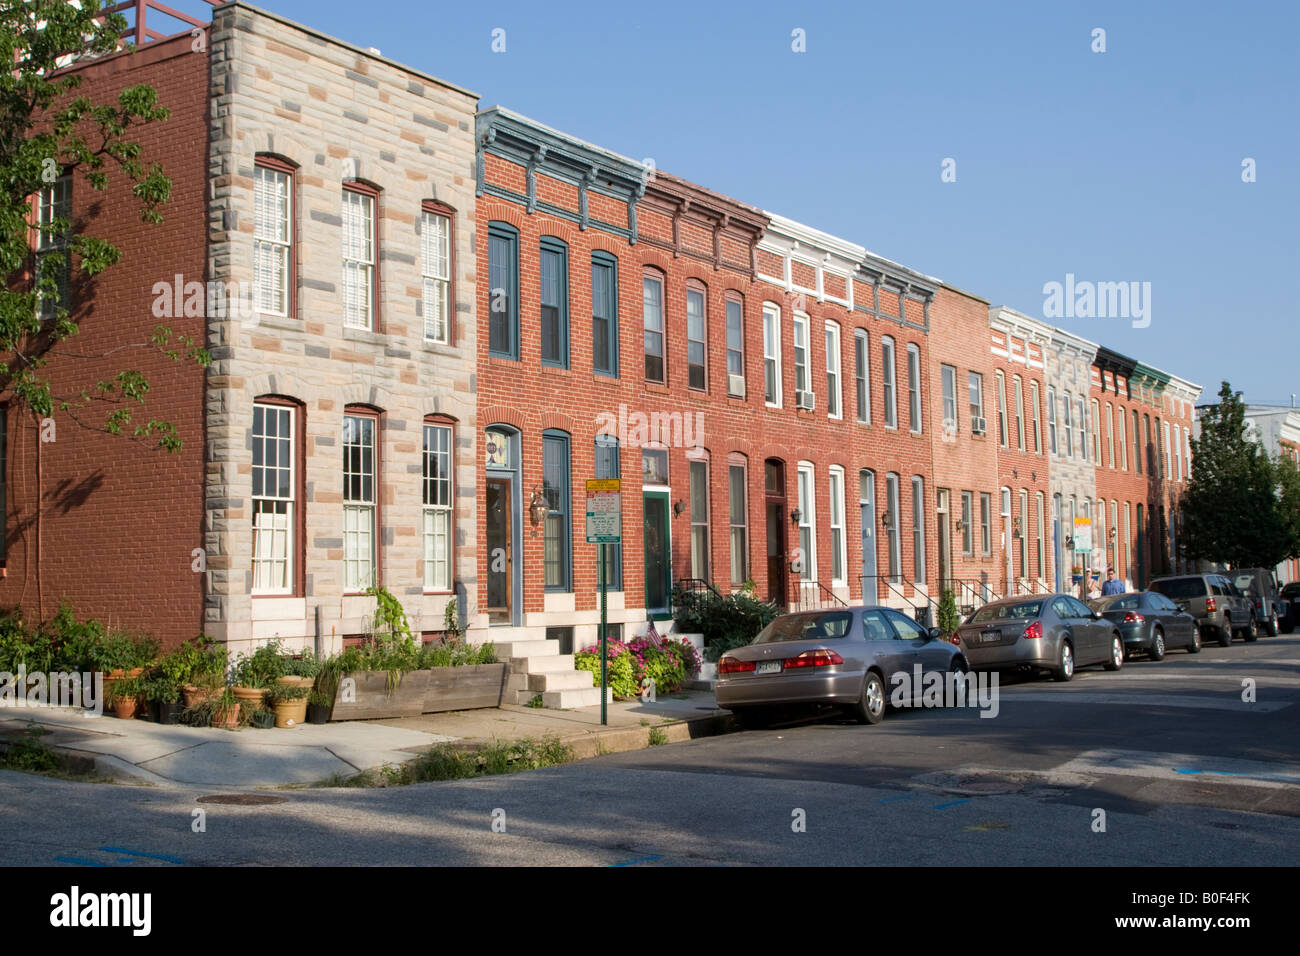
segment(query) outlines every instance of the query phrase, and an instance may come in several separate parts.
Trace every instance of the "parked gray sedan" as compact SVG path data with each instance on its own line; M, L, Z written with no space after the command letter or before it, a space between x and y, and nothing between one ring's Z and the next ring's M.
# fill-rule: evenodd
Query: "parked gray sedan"
M1147 591L1136 591L1103 597L1089 602L1089 606L1109 620L1119 629L1124 642L1126 657L1134 653L1145 653L1151 660L1161 661L1168 649L1184 648L1190 653L1199 653L1201 648L1200 633L1195 619L1161 594Z
M1070 681L1077 667L1102 663L1107 670L1119 670L1123 662L1123 642L1117 626L1070 595L1057 593L1047 595L1010 597L991 602L978 609L955 633L971 667L977 670L1039 669L1049 671L1057 681Z
M862 723L876 724L883 718L891 676L900 671L912 675L917 664L924 673L968 670L966 659L957 647L942 639L938 628L923 629L917 622L894 609L879 607L838 608L783 614L761 631L751 644L727 651L719 660L715 692L719 706L731 710L745 726L761 726L769 720L774 705L829 704L846 708Z

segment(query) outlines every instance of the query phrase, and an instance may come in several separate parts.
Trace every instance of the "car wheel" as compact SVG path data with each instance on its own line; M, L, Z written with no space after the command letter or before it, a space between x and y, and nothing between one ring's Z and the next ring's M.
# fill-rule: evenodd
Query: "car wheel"
M1259 631L1255 616L1252 614L1249 620L1248 627L1243 632L1243 636L1246 642L1254 642L1258 639Z
M869 724L877 724L883 719L885 707L885 692L883 682L879 674L874 671L868 671L865 677L860 698L854 709L854 714L860 723Z
M1110 660L1104 664L1104 669L1108 671L1117 671L1121 669L1124 660L1123 647L1123 642L1121 638L1118 634L1112 634L1112 640Z
M1271 637L1276 636L1280 633L1279 620L1275 609L1266 622L1265 630L1267 635Z
M746 707L746 708L734 710L733 715L742 728L749 730L759 730L768 727L772 720L771 709L764 707Z
M1225 623L1223 627L1219 629L1218 638L1218 643L1220 647L1229 647L1233 638L1233 630L1231 624L1231 617L1225 618Z
M1149 656L1152 661L1161 661L1165 655L1165 641L1163 632L1161 628L1157 627L1154 632L1152 641L1152 645Z
M1189 654L1198 654L1201 649L1201 636L1199 628L1194 628L1193 632L1192 641L1187 650Z
M1052 674L1054 680L1060 682L1067 682L1071 680L1074 674L1075 665L1072 647L1069 642L1062 640L1057 665Z

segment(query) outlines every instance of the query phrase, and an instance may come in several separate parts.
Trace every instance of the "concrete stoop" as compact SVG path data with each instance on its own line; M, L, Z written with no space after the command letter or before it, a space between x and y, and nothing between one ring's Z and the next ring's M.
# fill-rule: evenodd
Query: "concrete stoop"
M565 709L600 704L600 690L593 685L591 672L575 669L575 655L559 653L559 641L540 639L496 641L498 658L507 662L507 679L504 700L521 705L529 705L540 694L542 706L554 709ZM612 702L612 694L607 699Z

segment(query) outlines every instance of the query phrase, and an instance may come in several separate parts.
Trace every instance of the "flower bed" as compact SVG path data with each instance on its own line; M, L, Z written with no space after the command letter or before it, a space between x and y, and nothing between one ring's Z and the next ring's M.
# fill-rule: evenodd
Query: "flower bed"
M616 698L630 699L639 696L643 679L649 678L655 682L656 693L674 693L680 690L686 680L695 678L700 668L699 654L690 643L667 638L657 647L644 638L636 638L629 642L608 640L608 660L607 673L610 688ZM600 645L596 644L581 649L575 653L575 667L593 672L593 685L598 686L600 679Z

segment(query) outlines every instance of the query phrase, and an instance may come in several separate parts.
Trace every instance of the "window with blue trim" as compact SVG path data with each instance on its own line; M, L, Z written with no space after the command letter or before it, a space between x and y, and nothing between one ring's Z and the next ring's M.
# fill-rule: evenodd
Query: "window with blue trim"
M567 368L569 364L568 315L568 285L567 246L558 239L547 237L542 239L540 248L541 312L541 362L545 365Z
M519 314L518 293L519 281L518 232L506 223L492 222L489 226L489 354L516 360L519 356Z
M545 431L543 435L543 493L547 509L544 546L544 584L547 591L571 591L570 474L570 444L568 434L558 431Z
M592 254L592 331L593 369L595 373L615 377L619 375L618 360L619 339L617 285L617 258L600 251Z

